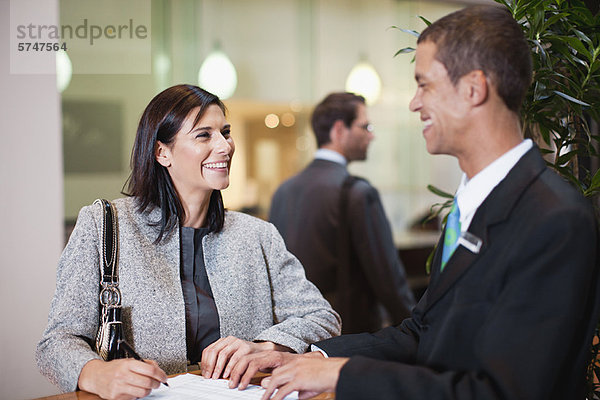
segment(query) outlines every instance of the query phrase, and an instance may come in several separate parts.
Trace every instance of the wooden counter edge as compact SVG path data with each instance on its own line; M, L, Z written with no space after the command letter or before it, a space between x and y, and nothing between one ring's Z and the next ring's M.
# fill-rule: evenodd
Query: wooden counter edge
M102 399L95 394L80 390L78 391L65 393L44 397L37 398L33 400L97 400ZM323 393L312 398L312 400L335 400L335 393ZM270 375L267 373L258 372L253 378L250 383L254 384L259 385L262 378ZM198 371L186 372L191 374L200 375L200 371L196 370ZM182 374L176 374L169 377L177 376Z

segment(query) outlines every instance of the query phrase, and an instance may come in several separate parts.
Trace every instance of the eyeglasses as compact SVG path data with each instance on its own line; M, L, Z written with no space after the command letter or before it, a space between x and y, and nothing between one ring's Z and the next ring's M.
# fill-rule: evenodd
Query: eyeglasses
M366 124L356 125L361 129L371 133L373 132L374 128L373 124L369 123L364 123Z

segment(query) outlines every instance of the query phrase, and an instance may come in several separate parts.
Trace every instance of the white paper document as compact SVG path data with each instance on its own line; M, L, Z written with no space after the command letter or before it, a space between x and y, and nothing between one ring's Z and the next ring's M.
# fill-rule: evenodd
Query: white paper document
M162 384L159 389L154 389L150 395L145 398L151 400L194 400L249 399L260 399L266 390L261 387L256 385L249 385L245 390L229 389L228 384L228 380L222 379L216 380L210 379L206 379L199 375L189 374L185 374L168 379L169 388ZM294 392L284 398L286 399L298 399L298 393Z

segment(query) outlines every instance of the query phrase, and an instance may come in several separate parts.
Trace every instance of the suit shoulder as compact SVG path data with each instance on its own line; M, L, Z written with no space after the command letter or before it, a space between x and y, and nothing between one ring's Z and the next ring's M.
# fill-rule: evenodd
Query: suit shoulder
M371 185L369 181L363 178L358 177L354 177L354 181L351 187L349 192L352 199L357 200L361 199L370 201L374 201L379 199L379 195L378 191L375 187Z
M304 179L304 170L299 173L283 181L276 190L273 196L274 199L280 196L286 195L291 192L295 191L297 187L302 187Z
M358 177L354 176L354 182L352 186L352 190L355 191L360 192L364 192L377 191L366 178Z
M570 229L580 230L591 229L595 224L595 216L591 202L587 199L572 186L552 170L548 168L539 174L535 180L530 183L520 196L514 208L510 212L514 214L516 223L522 224L518 221L527 221L531 229L536 229L540 228L546 231L552 227L562 226L561 230L568 229L565 227L570 225Z
M575 188L556 173L548 168L540 175L535 187L534 194L541 201L552 206L551 209L574 209L592 214L593 216L593 209L591 203Z
M339 188L344 179L348 174L344 167L331 162L323 164L314 162L292 177L287 179L277 189L273 197L276 198L283 196L297 195L300 193L308 194L307 193L321 192L325 190L334 190Z
M295 175L287 179L281 183L273 195L276 196L279 194L284 193L290 189L291 188L295 186L295 183L298 179L299 175Z

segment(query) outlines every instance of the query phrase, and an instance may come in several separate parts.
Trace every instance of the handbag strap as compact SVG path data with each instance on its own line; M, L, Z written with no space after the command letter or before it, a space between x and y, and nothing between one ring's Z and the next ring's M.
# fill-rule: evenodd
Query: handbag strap
M102 248L102 253L100 257L100 285L101 287L99 299L102 307L113 306L117 306L121 304L121 294L118 285L119 281L118 270L118 257L119 251L118 228L117 218L113 204L109 201L105 199L99 199L94 202L101 205L103 213L101 232Z
M349 264L351 263L352 245L351 228L348 219L348 202L350 189L360 178L349 174L344 180L341 187L339 201L339 218L338 222L339 230L337 237L338 261L339 265L337 272L338 290L340 304L343 304L344 300L341 294L347 286L347 282L349 278Z
M340 216L339 225L342 230L343 235L338 235L338 238L342 238L344 236L350 231L347 217L349 192L354 183L360 179L356 176L348 175L344 180L341 187L339 201L339 206ZM349 245L348 238L344 237L342 242L345 247Z

